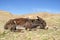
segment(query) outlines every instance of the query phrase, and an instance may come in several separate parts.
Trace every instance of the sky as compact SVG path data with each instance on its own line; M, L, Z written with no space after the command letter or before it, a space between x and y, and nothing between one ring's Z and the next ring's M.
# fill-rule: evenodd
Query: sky
M25 14L38 12L47 12L56 13L60 13L60 0L0 0L0 10L2 10L10 12L13 14Z

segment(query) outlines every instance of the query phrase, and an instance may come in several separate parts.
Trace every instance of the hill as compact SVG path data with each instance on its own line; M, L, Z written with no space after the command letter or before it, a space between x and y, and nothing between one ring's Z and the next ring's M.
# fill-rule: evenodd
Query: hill
M4 11L0 11L0 40L18 40L16 39L21 40L60 40L60 14L54 14L46 12L35 13L31 14L19 15L13 15L9 12ZM42 30L40 29L41 30L31 31L25 31L24 33L18 32L13 32L4 30L4 24L10 19L23 17L26 18L32 18L30 19L35 18L37 17L35 16L38 16L45 20L47 24L47 27L50 29L46 30Z

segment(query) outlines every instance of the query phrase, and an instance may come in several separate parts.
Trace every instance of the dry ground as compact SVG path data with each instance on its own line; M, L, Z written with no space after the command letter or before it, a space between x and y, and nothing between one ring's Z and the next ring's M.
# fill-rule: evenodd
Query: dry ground
M41 13L36 14L32 14L28 15L30 14L26 15L18 16L10 14L9 12L1 12L0 10L0 40L60 40L60 15L56 14L52 14L44 13L39 14ZM36 18L37 15L41 17L47 22L47 26L49 29L48 30L44 30L40 29L41 30L37 29L36 31L31 31L17 32L12 32L8 30L4 30L4 25L9 19L19 17L23 17Z

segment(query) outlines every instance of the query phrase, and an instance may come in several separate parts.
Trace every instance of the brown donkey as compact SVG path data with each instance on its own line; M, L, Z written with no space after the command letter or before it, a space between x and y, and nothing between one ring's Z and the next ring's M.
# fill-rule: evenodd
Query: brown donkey
M39 25L40 27L40 29L45 29L46 25L46 22L41 18L37 16L37 19L33 19L25 18L20 18L12 19L7 22L4 27L5 29L9 29L13 31L15 31L19 29L24 29L24 27L27 31L27 29L32 30L30 29L37 28Z

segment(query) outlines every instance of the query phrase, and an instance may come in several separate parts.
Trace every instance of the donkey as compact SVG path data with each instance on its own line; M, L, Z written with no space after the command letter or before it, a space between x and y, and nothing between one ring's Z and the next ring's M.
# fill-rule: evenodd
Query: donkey
M4 27L6 29L10 29L11 31L15 31L19 29L24 29L24 27L27 31L28 28L30 30L34 28L37 28L37 26L40 26L40 29L45 29L46 25L46 22L41 18L37 16L37 19L33 19L25 18L20 18L12 19L7 22ZM18 27L18 25L19 25L19 26Z

